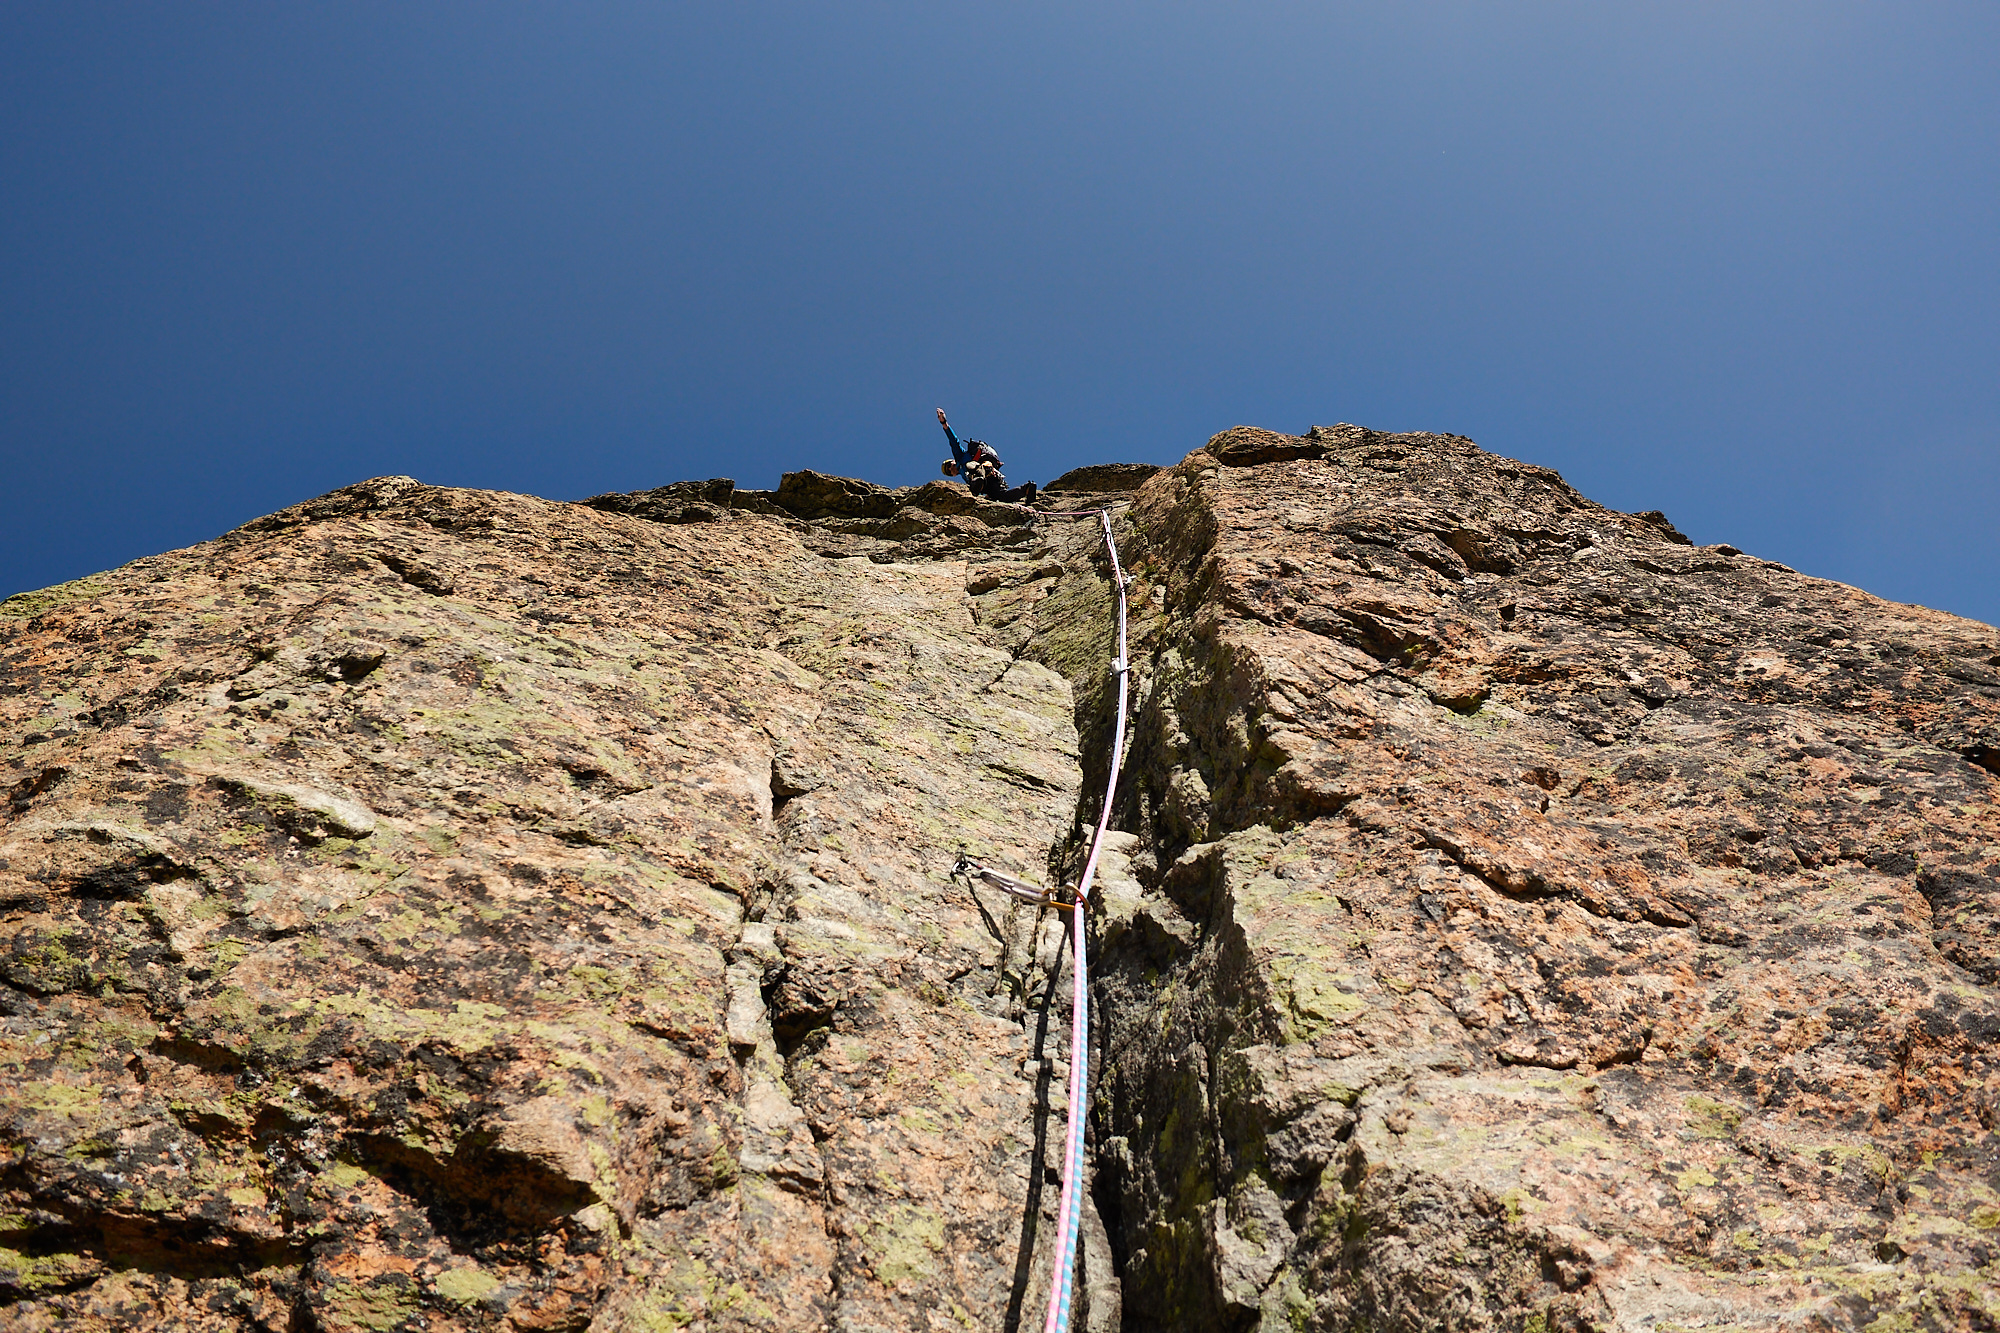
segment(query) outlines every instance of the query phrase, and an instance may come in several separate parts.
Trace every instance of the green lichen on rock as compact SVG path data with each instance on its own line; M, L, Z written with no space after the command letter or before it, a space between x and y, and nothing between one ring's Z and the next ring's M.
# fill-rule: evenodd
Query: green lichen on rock
M1697 1095L1685 1098L1689 1114L1687 1133L1697 1138L1728 1140L1733 1138L1746 1113L1740 1108Z
M935 1277L940 1256L944 1247L944 1218L917 1205L901 1204L889 1207L863 1236L876 1278L887 1286L894 1288L917 1286Z
M0 1245L0 1291L16 1298L33 1296L47 1290L64 1288L103 1272L105 1268L103 1261L89 1254L64 1252L30 1255Z
M17 592L0 601L0 616L31 618L98 595L108 588L109 582L104 576L93 575L36 590Z
M499 1279L486 1270L477 1266L468 1265L445 1270L434 1277L433 1284L436 1292L444 1300L461 1305L471 1305L498 1291L502 1284Z
M102 1274L35 1257L56 1239L5 1226L0 1300L46 1326L85 1326L98 1306L158 1309L161 1326L213 1319L378 1328L436 1321L609 1329L1003 1323L1013 1286L1037 1134L1059 1136L1064 981L1060 923L946 878L957 847L1041 883L1076 874L1109 754L1113 594L1096 527L925 489L796 476L770 497L720 484L581 506L378 479L299 506L184 554L0 607L0 650L32 644L0 707L12 761L0 966L23 998L0 1035L21 1212L230 1253L226 1280L126 1256ZM1701 1317L1976 1327L1994 1197L1973 1186L1994 1073L1988 1060L1992 805L1966 756L1995 719L1969 678L1998 650L1989 632L1678 542L1463 440L1329 426L1300 438L1240 430L1109 503L1132 578L1131 733L1113 825L1129 831L1095 936L1094 1199L1114 1235L1083 1264L1091 1321L1137 1327L1572 1329ZM1629 1289L1592 1269L1608 1244L1627 1256ZM1780 1309L1778 1269L1819 1292Z
M419 1295L408 1279L399 1274L368 1282L339 1281L331 1285L321 1298L330 1319L341 1326L385 1333L402 1328L419 1314L422 1307Z

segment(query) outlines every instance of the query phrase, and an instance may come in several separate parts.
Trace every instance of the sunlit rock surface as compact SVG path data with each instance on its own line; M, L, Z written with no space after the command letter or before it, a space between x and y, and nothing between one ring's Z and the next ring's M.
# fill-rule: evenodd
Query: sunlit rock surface
M1727 547L1692 548L1660 515L1619 515L1583 500L1551 473L1485 454L1463 439L1331 428L1294 438L1239 428L1146 485L1131 513L1132 555L1151 583L1144 704L1124 818L1147 895L1103 930L1097 1188L1116 1237L1131 1327L1630 1329L1675 1327L1990 1328L1999 1314L2000 884L2000 630L1810 578Z
M1132 581L1135 724L1094 924L1092 1171L1079 1328L1118 1329L1991 1328L2000 1316L1999 1066L2000 632L1684 540L1660 514L1620 515L1462 439L1339 427L1294 437L1239 427L1172 469L1091 466L1056 481L1031 513L940 482L900 491L804 472L768 493L697 481L572 504L378 478L268 517L213 542L0 603L0 1328L999 1329L1039 1325L1065 1109L1067 959L1059 916L949 881L958 849L1039 882L1075 875L1108 765L1112 596L1094 522L1060 513L1110 504Z

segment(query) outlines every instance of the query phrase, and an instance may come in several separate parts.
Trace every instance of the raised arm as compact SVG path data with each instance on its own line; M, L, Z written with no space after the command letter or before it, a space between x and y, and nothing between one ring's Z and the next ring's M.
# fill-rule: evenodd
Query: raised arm
M946 435L957 464L963 468L968 459L968 454L955 435L942 408L937 408L936 412L937 418Z

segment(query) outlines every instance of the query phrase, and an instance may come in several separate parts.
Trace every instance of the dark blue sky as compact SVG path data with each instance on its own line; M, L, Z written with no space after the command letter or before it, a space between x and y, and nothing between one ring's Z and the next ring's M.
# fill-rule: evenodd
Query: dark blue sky
M1687 532L1895 597L2000 622L2000 9L1990 4L1054 4L106 5L12 2L0 27L0 593L55 582L199 539L304 497L379 473L567 498L718 474L758 487L801 465L902 484L936 475L935 404L1004 452L1014 482L1106 460L1170 461L1238 422L1300 432L1315 421L1448 431L1550 467L1613 507L1662 508Z

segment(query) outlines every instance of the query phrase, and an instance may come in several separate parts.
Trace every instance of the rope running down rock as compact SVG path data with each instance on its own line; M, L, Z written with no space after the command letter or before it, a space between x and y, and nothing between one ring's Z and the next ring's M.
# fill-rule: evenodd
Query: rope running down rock
M1086 910L1073 910L1070 914L1073 927L1074 983L1067 1132L1052 1285L1043 1333L1067 1333L1071 1315L1082 1198L1085 1105L1088 1085L1088 984L1086 958ZM1108 509L1095 511L1100 520L1118 602L1118 644L1111 668L1117 679L1118 704L1104 800L1086 864L1076 887L1076 903L1080 909L1088 900L1111 813L1123 753L1127 719L1128 663L1126 578L1121 568Z

